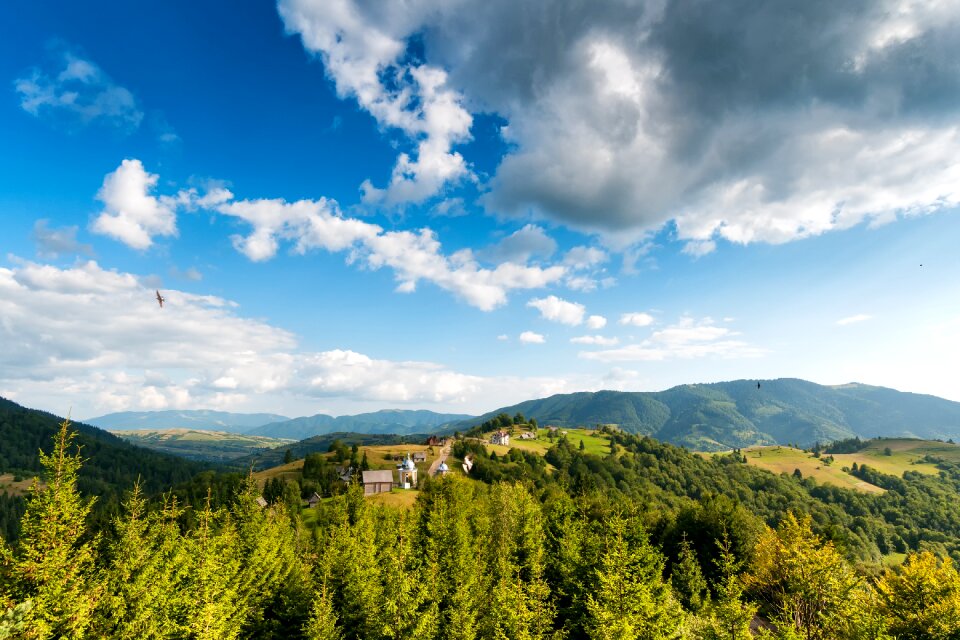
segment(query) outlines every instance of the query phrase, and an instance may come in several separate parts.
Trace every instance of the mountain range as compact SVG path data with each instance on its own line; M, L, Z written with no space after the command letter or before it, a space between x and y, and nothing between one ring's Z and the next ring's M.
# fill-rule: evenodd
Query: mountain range
M627 432L642 434L699 450L718 450L762 444L798 444L802 446L844 438L911 437L930 439L960 438L960 403L931 396L854 383L835 386L825 386L798 379L785 378L773 380L744 380L707 384L682 385L660 392L629 392L607 391L560 394L501 408L474 419L460 421L444 426L444 432L463 431L505 413L511 416L521 413L527 418L536 418L541 426L553 425L560 427L615 425Z
M408 435L418 433L429 433L449 423L475 419L470 415L437 413L429 410L383 410L375 412L348 416L333 417L323 414L286 420L262 425L245 433L251 435L301 440L315 436L339 432Z
M178 428L223 431L234 433L244 433L254 428L268 423L289 420L286 416L268 413L244 414L210 410L165 410L163 411L137 411L113 413L89 419L85 423L104 429L114 431L123 431L149 429L153 430Z

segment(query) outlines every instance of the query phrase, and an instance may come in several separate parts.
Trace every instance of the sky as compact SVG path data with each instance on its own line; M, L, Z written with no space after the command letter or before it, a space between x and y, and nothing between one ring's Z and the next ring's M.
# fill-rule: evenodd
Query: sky
M0 2L0 397L82 419L121 410L198 409L340 415L391 407L474 413L556 393L605 389L648 392L686 383L797 377L824 384L865 383L960 400L960 62L960 1L615 0L538 2L523 0L349 0L74 2Z

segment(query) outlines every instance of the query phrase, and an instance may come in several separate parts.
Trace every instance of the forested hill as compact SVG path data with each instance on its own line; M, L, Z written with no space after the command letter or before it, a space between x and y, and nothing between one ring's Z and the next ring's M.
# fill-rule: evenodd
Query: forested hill
M259 426L289 419L285 416L267 413L247 414L208 410L167 410L163 411L136 411L112 413L85 421L99 428L117 431L149 429L167 429L180 428L223 431L235 433L244 433Z
M759 380L743 380L710 384L683 385L660 392L628 392L606 391L563 394L525 402L493 411L473 420L461 421L447 426L448 431L463 430L493 419L501 413L536 418L541 426L552 425L566 427L613 424L628 432L649 435L661 440L701 450L718 450L762 444L796 443L805 447L814 443L854 437L914 437L926 439L960 438L960 403L930 396L859 384L825 386L798 379Z
M248 431L248 435L254 435L302 440L310 437L338 432L345 432L369 434L393 434L404 435L433 432L439 425L473 418L465 414L446 414L425 410L382 410L376 412L347 416L334 417L322 414L267 424Z
M210 466L134 446L99 428L78 423L73 426L79 434L76 440L86 461L79 475L79 488L84 494L100 496L100 500L108 500L121 495L132 488L138 477L145 492L152 493L166 490L173 486L187 481ZM0 397L0 472L26 475L36 475L41 469L38 452L41 448L49 452L54 435L63 419L42 411L26 408Z

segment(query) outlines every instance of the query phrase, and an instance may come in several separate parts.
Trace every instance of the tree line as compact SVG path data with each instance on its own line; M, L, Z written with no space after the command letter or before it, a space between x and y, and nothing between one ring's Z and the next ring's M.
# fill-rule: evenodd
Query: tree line
M65 420L49 454L40 454L45 484L37 484L28 499L17 543L0 545L0 638L243 638L488 640L595 639L829 639L956 638L960 633L960 578L950 557L927 550L912 551L897 569L870 571L823 531L823 523L797 509L786 509L772 525L730 496L705 495L710 478L687 477L690 487L673 487L676 502L637 499L644 494L664 496L648 473L628 478L638 486L618 488L616 461L625 469L652 468L661 460L644 451L654 445L638 438L615 439L611 456L591 456L562 439L547 456L556 469L549 475L521 453L477 460L492 482L453 477L425 480L413 509L399 510L370 503L356 485L322 503L305 526L299 510L279 496L261 509L257 485L248 476L219 507L209 494L191 508L170 494L152 503L135 484L108 528L90 528L92 501L77 489L83 461ZM664 487L674 481L666 459L657 472ZM696 467L677 450L673 465ZM705 493L696 501L684 496L691 490ZM586 487L588 472L599 478Z

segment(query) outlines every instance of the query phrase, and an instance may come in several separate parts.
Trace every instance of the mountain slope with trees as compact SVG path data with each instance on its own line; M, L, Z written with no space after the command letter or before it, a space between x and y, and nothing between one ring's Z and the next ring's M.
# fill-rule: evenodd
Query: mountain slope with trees
M606 391L562 394L501 408L476 418L447 425L447 431L463 431L503 414L513 415L519 413L537 420L539 424L566 427L602 425L615 425L623 430L700 450L722 450L756 445L797 443L802 446L847 438L912 437L927 439L960 438L960 403L935 397L858 384L825 386L797 379L759 380L744 380L709 384L683 385L660 392L628 392Z

